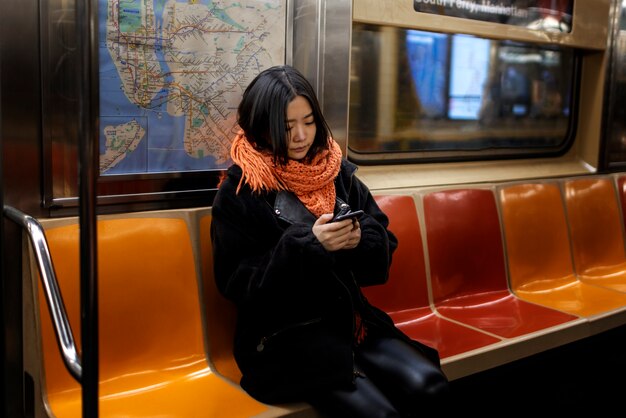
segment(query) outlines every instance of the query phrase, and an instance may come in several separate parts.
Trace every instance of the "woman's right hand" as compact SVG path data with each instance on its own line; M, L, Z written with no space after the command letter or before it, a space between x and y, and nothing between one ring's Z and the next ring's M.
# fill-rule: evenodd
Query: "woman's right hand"
M351 249L356 247L360 241L361 233L359 222L355 219L348 219L337 222L330 222L333 217L333 213L328 213L320 216L316 221L312 228L313 233L327 251L335 251L343 249Z

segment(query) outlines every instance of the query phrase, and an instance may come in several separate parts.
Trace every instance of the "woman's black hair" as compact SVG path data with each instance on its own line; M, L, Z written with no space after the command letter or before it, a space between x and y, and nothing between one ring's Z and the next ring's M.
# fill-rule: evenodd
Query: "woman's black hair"
M328 140L332 133L323 115L313 87L303 75L296 69L287 65L280 65L268 68L257 75L247 87L238 108L238 125L243 130L248 141L259 151L269 151L273 156L276 162L285 165L288 161L288 126L286 121L288 104L298 96L304 97L310 104L316 127L316 133L313 143L304 160L309 160L320 151L329 147Z

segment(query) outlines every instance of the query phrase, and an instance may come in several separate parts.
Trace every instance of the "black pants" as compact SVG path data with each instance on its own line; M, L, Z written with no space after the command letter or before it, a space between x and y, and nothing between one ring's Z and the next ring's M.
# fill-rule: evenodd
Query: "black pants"
M366 341L355 350L355 365L359 373L356 379L356 388L349 390L337 390L317 395L309 401L315 408L326 416L336 418L363 418L424 416L426 413L435 411L440 412L446 409L445 401L449 388L447 379L440 369L426 358L416 349L402 340L390 338L374 338Z

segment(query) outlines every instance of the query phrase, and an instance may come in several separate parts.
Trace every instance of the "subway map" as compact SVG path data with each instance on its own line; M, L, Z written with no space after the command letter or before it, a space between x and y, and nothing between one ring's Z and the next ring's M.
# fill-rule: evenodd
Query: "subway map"
M224 168L230 163L229 152L239 100L248 83L262 70L272 65L285 63L285 0L178 0L99 0L100 138L100 173L104 175L204 170Z

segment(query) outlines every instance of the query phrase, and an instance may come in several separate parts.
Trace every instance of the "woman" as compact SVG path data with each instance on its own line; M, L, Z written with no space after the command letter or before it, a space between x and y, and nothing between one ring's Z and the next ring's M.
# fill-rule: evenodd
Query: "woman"
M256 399L268 403L307 401L329 416L347 417L402 416L423 412L426 405L447 391L447 379L440 369L438 352L405 336L384 312L370 305L361 292L360 286L385 283L397 239L387 228L389 219L379 208L368 189L355 175L356 167L344 158L324 118L313 89L301 73L289 66L276 66L263 71L247 86L238 109L238 124L241 129L233 141L231 155L234 162L221 184L212 208L212 237L216 283L222 294L237 304L238 313L234 355L242 373L241 386ZM347 204L353 210L364 210L363 217L331 222L332 216Z

